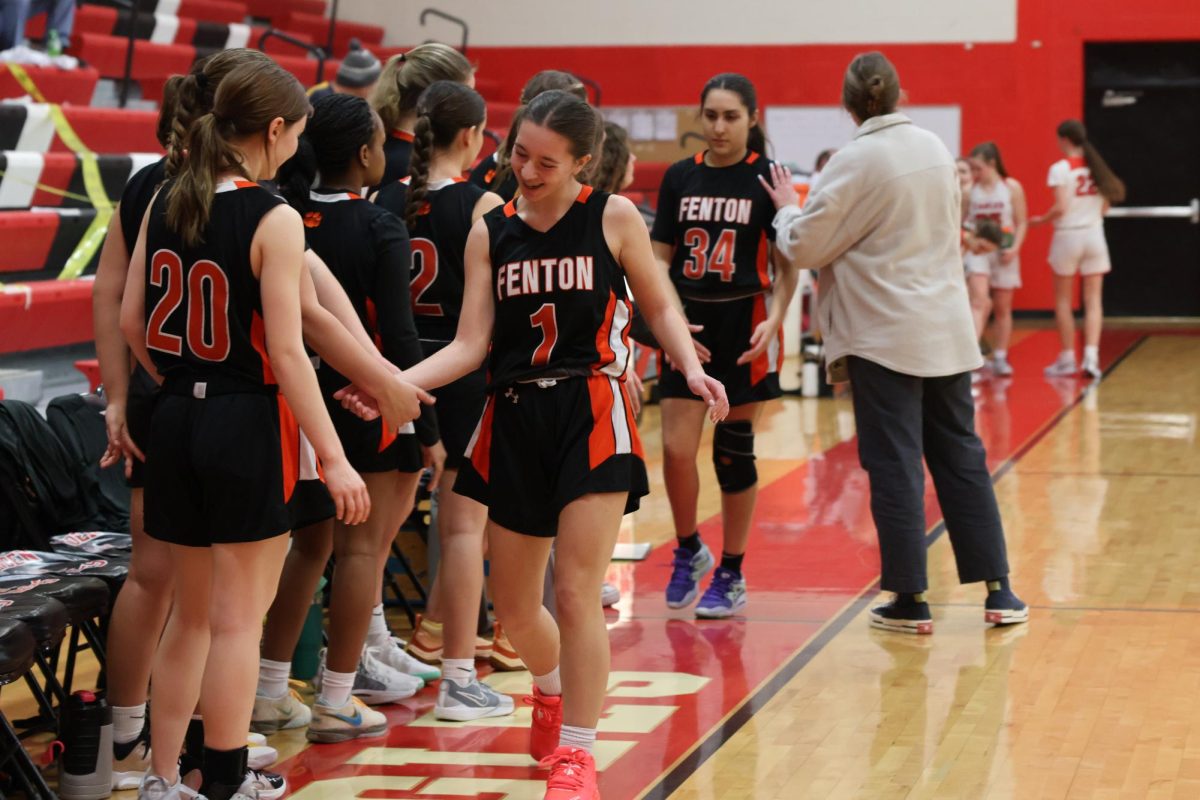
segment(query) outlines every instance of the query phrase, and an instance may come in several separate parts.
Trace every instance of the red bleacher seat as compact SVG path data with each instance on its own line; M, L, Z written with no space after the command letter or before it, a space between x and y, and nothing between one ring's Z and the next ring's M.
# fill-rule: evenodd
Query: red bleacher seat
M181 17L191 18L196 20L223 23L242 23L248 15L248 10L245 2L233 2L229 0L182 0L177 13Z
M132 74L135 79L143 77L163 77L187 72L196 58L196 49L193 45L167 44L158 44L143 40L135 43ZM72 50L73 54L95 67L105 78L119 78L124 76L127 39L122 37L84 32L77 37Z
M97 153L126 154L132 152L157 152L161 150L156 138L157 112L81 106L63 106L65 118L86 146ZM0 149L40 152L64 152L69 150L57 135L50 120L48 106L41 104L2 103L0 107Z
M0 213L0 237L5 241L4 258L0 260L0 281L7 281L9 273L41 271L45 265L45 259L53 244L59 225L59 214L54 212L10 211Z
M0 293L0 354L67 345L91 340L93 336L91 302L92 279L65 281L48 280L32 282L25 285L7 285Z
M368 49L372 50L382 42L385 30L380 26L360 24L339 19L335 31L333 55L343 56L348 52L350 39L357 38ZM314 42L323 45L328 41L329 19L320 15L293 12L286 17L281 27L289 31L301 32L309 35Z
M100 76L98 71L91 67L83 67L73 70L64 70L56 68L26 65L24 68L47 102L87 105L91 102L95 88ZM27 93L8 69L0 66L0 99L24 97Z
M247 4L249 13L253 17L269 20L274 24L278 24L290 13L297 12L318 15L323 15L327 12L325 0L248 0Z

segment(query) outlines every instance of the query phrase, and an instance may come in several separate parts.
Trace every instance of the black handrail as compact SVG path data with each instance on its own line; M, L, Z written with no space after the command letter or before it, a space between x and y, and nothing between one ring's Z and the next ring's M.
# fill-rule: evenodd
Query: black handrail
M689 140L693 138L701 140L703 142L708 143L704 136L693 131L687 131L679 138L679 147L686 147Z
M594 98L593 105L598 108L601 104L601 85L596 81L576 73L574 75L579 81L592 90Z
M324 80L324 68L327 57L325 50L318 46L303 41L274 27L269 27L258 39L257 47L261 52L266 41L271 38L277 38L287 43L305 50L316 58L318 62L316 80L318 84Z
M422 27L426 26L426 21L429 16L434 16L446 20L459 26L462 30L462 38L459 50L464 56L467 52L469 35L469 26L465 20L434 8L426 8L420 13L419 22Z
M115 5L130 12L128 39L123 79L119 97L119 108L126 108L129 90L132 79L132 71L139 11L139 3L128 0L111 0Z
M332 55L335 51L335 38L336 28L339 11L339 6L340 0L332 0L332 6L326 48L327 52Z

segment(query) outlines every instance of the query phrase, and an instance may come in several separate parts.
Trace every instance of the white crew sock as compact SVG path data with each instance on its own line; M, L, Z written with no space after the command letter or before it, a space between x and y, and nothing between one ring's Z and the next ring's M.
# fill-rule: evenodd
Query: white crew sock
M379 604L373 609L366 639L367 647L383 647L392 645L392 637L385 618L383 605Z
M328 708L340 708L348 703L350 699L356 672L341 673L326 669L322 674L320 694L317 699L317 703Z
M1098 362L1098 346L1084 346L1084 361Z
M544 676L533 676L533 681L542 694L558 696L562 694L562 687L559 666L552 671Z
M279 698L287 693L291 662L283 662L260 658L259 675L256 694L260 697L275 699Z
M561 728L559 747L566 747L579 748L591 753L594 749L597 733L596 728L583 728L565 725Z
M1073 350L1062 350L1057 360L1063 363L1075 363L1075 354Z
M451 680L460 686L467 686L475 676L475 664L474 659L442 659L442 676L444 680Z
M993 358L996 360L1007 360L1007 350L995 349L993 352Z
M136 740L144 728L146 711L146 704L126 707L112 706L113 732L113 742L120 744L125 744Z

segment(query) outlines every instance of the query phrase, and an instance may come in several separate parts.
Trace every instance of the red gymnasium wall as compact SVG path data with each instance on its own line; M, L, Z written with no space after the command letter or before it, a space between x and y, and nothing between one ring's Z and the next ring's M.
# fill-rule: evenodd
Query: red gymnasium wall
M896 64L912 103L961 105L963 149L990 138L998 142L1010 172L1026 186L1032 213L1042 213L1053 200L1044 182L1049 164L1058 157L1053 130L1062 119L1082 115L1084 83L1084 41L1200 39L1200 1L1186 0L1020 0L1016 43L995 44L901 44L880 46ZM525 79L540 68L563 68L601 81L605 105L674 105L694 102L704 81L718 71L741 70L756 82L763 105L838 104L842 73L849 60L868 45L806 45L690 46L666 47L472 47L469 54L489 86L503 85L501 100L515 101ZM1016 307L1027 311L1052 309L1052 278L1044 259L1050 242L1048 229L1033 229L1023 251L1024 288L1017 293Z

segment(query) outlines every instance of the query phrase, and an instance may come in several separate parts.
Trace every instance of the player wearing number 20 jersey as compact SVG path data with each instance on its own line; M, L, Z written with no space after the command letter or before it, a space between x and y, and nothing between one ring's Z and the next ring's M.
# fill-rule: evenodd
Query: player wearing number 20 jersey
M493 274L494 326L488 366L491 393L454 489L489 506L489 517L509 529L534 536L554 536L560 511L574 499L595 492L628 492L627 511L635 510L648 489L643 452L624 385L624 376L630 354L628 335L631 307L624 276L603 235L603 213L609 194L584 186L566 214L546 232L536 231L517 215L519 198L485 215Z
M755 328L769 316L773 275L771 249L774 238L774 206L759 181L760 176L769 179L770 161L753 149L738 163L724 167L711 167L705 162L706 151L673 164L663 177L651 239L674 247L669 276L682 300L689 322L704 326L695 337L714 354L707 371L725 384L732 406L779 397L778 372L782 357L782 332L752 364L736 365L737 358L750 348L750 338ZM659 386L664 397L694 398L679 372L665 369Z
M251 244L262 218L285 201L253 182L232 179L217 185L203 242L189 247L166 223L166 208L170 182L160 191L149 212L146 235L146 343L153 362L165 381L153 414L147 451L145 515L147 532L158 539L187 546L261 540L286 532L291 526L286 504L299 476L299 429L278 388L267 353L260 287L251 265Z

